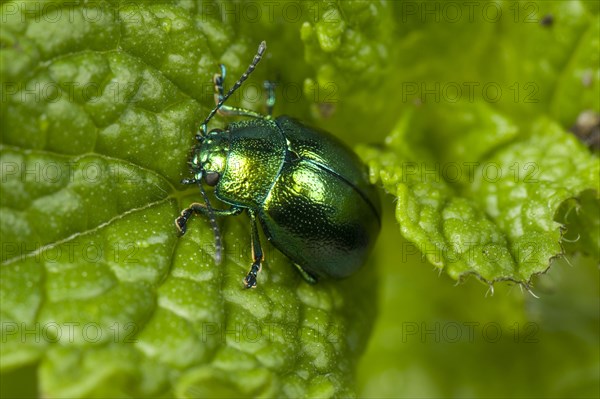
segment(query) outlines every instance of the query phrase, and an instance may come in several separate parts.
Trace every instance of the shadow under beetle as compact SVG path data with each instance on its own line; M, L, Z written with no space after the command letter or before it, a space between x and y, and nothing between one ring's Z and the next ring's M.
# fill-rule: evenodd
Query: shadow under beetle
M253 264L244 280L246 288L255 287L263 258L257 223L259 221L265 236L294 263L306 282L315 283L319 277L343 278L351 274L361 266L372 249L380 229L381 219L380 201L376 189L369 182L367 169L355 153L335 137L323 131L308 127L287 116L271 117L274 102L274 84L266 81L268 115L223 104L237 90L253 71L267 49L264 40L247 70L224 96L223 85L226 73L225 65L214 77L216 105L201 125L190 163L193 179L183 179L182 184L198 184L205 203L193 203L174 221L181 234L185 234L187 221L194 213L208 216L215 234L216 248L215 262L220 263L222 247L215 216L234 216L246 210L250 216ZM244 116L252 119L231 123L224 129L212 129L207 134L207 123L217 113L226 116ZM228 209L212 209L202 183L215 188L214 196L223 203L229 205Z

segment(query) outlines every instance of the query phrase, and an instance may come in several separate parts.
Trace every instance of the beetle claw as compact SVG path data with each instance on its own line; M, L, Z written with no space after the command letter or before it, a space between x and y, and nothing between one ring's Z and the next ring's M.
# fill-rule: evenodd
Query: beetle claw
M253 263L251 269L246 277L244 278L243 282L245 286L245 288L256 288L257 282L257 275L260 270L260 264L258 263Z
M245 286L245 288L256 288L257 280L256 281L256 276L250 274L244 278L243 282Z
M187 227L187 219L183 216L179 216L175 221L176 227L177 227L179 231L179 235L182 236L186 233Z

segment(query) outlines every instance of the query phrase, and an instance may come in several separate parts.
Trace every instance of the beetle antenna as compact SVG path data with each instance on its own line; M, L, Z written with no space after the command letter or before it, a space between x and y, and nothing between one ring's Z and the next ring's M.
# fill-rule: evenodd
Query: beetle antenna
M213 209L211 205L208 197L202 185L199 180L198 182L199 187L205 202L206 207L208 210L209 216L209 220L214 233L216 250L215 251L215 263L218 265L222 262L222 244L221 235L218 227Z
M215 107L211 111L202 124L203 129L205 130L208 122L218 111L225 102L242 84L249 76L253 72L255 68L262 58L266 50L267 46L265 41L262 41L259 46L257 52L254 57L247 69L238 80L230 89L225 96L222 97Z

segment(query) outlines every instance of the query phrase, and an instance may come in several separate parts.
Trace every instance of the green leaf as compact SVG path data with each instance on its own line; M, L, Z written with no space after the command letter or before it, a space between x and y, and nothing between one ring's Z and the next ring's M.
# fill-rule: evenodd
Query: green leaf
M572 198L578 198L583 191L597 187L600 173L599 162L578 140L547 119L541 119L532 125L530 133L520 133L518 127L507 118L483 105L477 106L452 106L452 112L436 111L435 115L409 112L399 122L387 141L387 150L364 147L361 153L371 166L373 175L380 179L387 191L397 197L396 214L402 234L435 266L446 271L453 279L461 279L472 274L488 283L507 280L528 284L533 275L544 272L549 266L551 259L561 254L561 222L554 219L562 203ZM447 127L443 132L428 130L418 118L433 120ZM598 218L571 227L592 232ZM598 203L596 190L594 200L585 201L585 212L590 212ZM594 242L591 250L597 253L598 243ZM419 134L435 138L418 138Z
M528 284L533 276L548 269L551 259L564 253L562 235L568 227L570 240L579 238L587 253L598 254L600 245L596 232L598 217L582 218L576 223L569 223L560 216L566 200L576 201L578 211L589 215L599 204L599 159L566 130L584 110L600 111L598 22L579 2L544 2L540 3L490 3L485 9L509 12L508 18L494 20L480 13L473 21L465 17L455 24L433 23L412 26L401 42L404 58L418 57L417 65L407 70L403 81L391 87L402 87L401 98L413 104L401 103L399 115L383 149L362 146L361 153L371 166L373 179L381 182L388 193L396 197L396 217L404 237L435 266L446 271L455 280L472 274L489 284L503 279ZM399 19L425 18L426 3L399 6ZM552 15L556 22L549 29L525 17ZM460 35L447 47L442 37L450 31ZM550 49L539 44L549 40L555 43ZM593 190L586 201L581 196L585 190ZM456 50L471 39L465 51ZM441 11L433 16L449 16Z
M244 290L242 280L251 264L249 225L245 216L220 222L225 250L224 264L214 265L214 237L208 220L191 220L186 237L179 238L173 221L186 205L202 199L197 189L185 190L177 183L187 175L187 162L195 131L213 104L212 77L221 61L227 64L229 76L240 76L250 61L260 41L236 35L234 22L224 23L204 6L188 2L134 3L32 3L29 11L22 2L2 4L2 103L0 157L2 167L1 214L2 267L0 289L2 336L0 371L17 376L2 390L9 396L22 392L19 386L37 384L39 394L46 397L123 396L291 396L345 396L354 395L354 366L366 343L373 317L372 302L376 283L372 266L342 282L324 281L313 287L303 281L289 260L264 241L265 261L257 290Z

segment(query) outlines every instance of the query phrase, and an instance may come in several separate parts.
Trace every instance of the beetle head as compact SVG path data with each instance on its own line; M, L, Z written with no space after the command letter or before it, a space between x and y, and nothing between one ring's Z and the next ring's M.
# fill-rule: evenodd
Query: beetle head
M207 135L203 137L199 146L195 150L191 162L192 168L196 175L197 179L203 179L206 184L210 186L215 186L224 172L226 167L227 159L227 154L229 150L229 133L220 129L213 129Z

